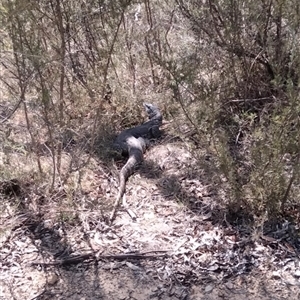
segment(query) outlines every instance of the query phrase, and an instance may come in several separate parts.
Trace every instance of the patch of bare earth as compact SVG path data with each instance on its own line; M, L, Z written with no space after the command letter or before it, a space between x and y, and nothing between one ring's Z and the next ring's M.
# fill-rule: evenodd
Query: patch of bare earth
M50 199L46 199L41 190L32 191L24 197L25 188L21 186L19 191L11 191L8 181L1 187L0 254L0 299L167 299L299 299L299 282L300 272L294 248L271 237L262 235L255 237L249 234L246 229L234 227L220 217L223 213L217 201L223 197L213 159L204 153L202 157L195 157L185 144L167 137L147 151L144 163L127 182L126 200L129 208L138 217L134 220L122 209L118 210L117 217L112 226L105 223L116 194L116 183L108 168L95 165L84 173L80 191L71 195L67 187L58 188Z

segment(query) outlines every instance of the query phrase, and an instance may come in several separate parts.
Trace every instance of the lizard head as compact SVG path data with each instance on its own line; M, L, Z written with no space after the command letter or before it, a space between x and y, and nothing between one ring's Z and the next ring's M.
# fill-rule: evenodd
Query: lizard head
M156 105L148 103L143 103L143 105L150 120L153 119L160 119L161 121L162 117L158 107Z

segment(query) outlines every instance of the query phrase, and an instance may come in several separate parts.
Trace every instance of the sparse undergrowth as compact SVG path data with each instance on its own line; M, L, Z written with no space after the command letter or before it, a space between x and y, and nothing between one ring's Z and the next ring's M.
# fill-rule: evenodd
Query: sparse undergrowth
M167 130L187 141L192 141L196 150L206 149L216 160L217 167L224 177L227 185L225 206L247 210L247 214L260 217L276 218L298 204L299 155L298 88L298 12L292 9L293 3L264 3L258 4L234 1L229 4L215 2L199 3L193 0L186 2L179 1L141 2L128 1L111 4L90 3L81 6L72 1L65 3L26 3L4 1L2 5L2 68L1 79L4 87L1 107L3 127L2 134L2 161L7 164L3 171L3 179L18 178L17 170L22 170L20 176L27 173L41 184L47 184L50 191L65 183L69 176L88 167L91 158L109 165L112 157L109 149L115 133L122 129L137 124L142 113L141 104L144 101L157 103L163 111L166 120L174 120ZM24 157L17 168L13 162L21 153Z

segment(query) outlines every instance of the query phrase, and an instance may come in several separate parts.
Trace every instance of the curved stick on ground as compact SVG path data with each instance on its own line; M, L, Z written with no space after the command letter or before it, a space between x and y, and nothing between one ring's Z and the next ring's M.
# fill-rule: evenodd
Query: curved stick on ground
M113 210L110 216L110 224L114 220L116 216L116 212L121 200L125 194L126 182L131 174L132 175L137 165L142 162L143 158L143 154L146 150L148 139L160 137L160 132L159 128L162 124L162 116L157 106L148 103L144 103L144 106L150 120L143 124L136 127L125 130L118 136L115 142L115 147L122 150L123 155L128 153L129 157L126 163L123 167L120 172L119 181L119 189L118 194L116 200L114 204Z

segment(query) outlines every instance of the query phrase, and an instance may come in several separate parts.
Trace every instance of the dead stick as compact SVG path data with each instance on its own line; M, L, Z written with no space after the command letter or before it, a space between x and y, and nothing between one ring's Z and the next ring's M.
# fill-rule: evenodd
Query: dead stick
M93 252L66 258L61 260L54 261L46 263L44 262L32 262L31 265L34 266L38 265L43 266L59 266L79 263L89 259L95 260L97 261L102 260L113 259L117 260L136 259L146 259L155 258L166 257L167 250L159 250L155 251L150 251L142 253L129 253L125 254L107 255L96 255L96 252ZM149 254L151 253L163 253L161 254Z

